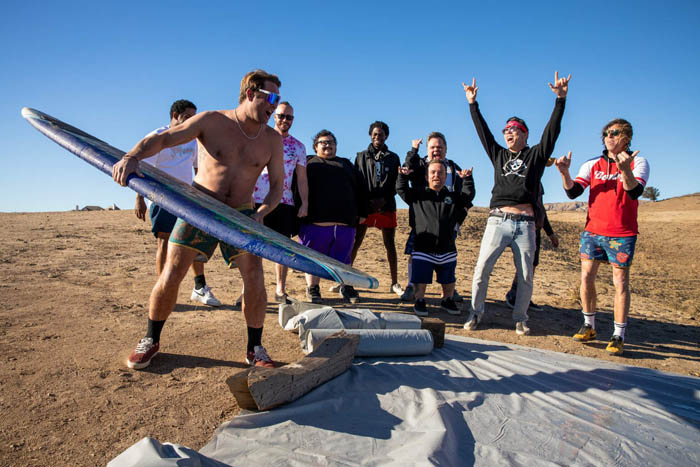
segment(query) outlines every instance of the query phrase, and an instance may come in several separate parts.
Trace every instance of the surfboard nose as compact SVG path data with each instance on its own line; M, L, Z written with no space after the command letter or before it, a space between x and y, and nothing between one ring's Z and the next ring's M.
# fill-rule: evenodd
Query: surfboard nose
M27 107L23 107L21 110L21 114L23 118L32 118L37 116L37 111L31 108Z

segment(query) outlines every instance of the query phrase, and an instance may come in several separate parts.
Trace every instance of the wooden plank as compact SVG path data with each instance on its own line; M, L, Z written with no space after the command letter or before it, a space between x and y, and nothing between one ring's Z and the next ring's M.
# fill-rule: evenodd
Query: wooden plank
M444 344L445 328L445 323L441 320L437 318L422 318L421 328L429 330L433 334L434 348L442 348Z
M325 339L318 348L297 362L278 368L271 368L253 367L228 378L226 382L241 408L267 410L295 400L320 385L346 371L351 365L359 343L359 335L349 335L341 331ZM247 391L244 389L247 382Z
M226 382L237 403L240 408L248 410L257 410L257 406L252 396L248 387L248 375L252 368L248 368L233 375L226 379Z

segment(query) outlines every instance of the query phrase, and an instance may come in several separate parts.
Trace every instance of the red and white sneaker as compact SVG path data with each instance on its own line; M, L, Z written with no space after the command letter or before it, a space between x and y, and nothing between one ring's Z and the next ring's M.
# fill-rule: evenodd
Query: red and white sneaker
M129 357L127 361L127 366L132 369L142 369L148 366L154 356L158 353L159 347L159 343L154 343L152 337L145 337L141 339L136 348Z
M266 350L263 346L255 346L253 351L248 351L246 355L246 362L250 365L267 368L274 368L275 364L269 356Z

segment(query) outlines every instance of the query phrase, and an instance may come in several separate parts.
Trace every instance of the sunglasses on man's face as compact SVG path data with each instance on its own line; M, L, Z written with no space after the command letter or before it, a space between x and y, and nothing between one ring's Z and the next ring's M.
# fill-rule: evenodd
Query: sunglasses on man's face
M520 130L517 128L513 126L511 127L509 127L502 130L502 132L504 135L510 133L517 134Z
M623 134L624 133L620 130L615 129L617 130L613 130L605 131L603 132L603 136L606 137L610 136L611 137L616 137Z
M293 115L287 114L283 114L279 113L274 115L281 121L287 120L288 121L293 121L294 117Z
M280 95L276 93L262 89L258 89L258 91L267 95L266 99L268 103L272 105L276 105L279 103L280 99Z

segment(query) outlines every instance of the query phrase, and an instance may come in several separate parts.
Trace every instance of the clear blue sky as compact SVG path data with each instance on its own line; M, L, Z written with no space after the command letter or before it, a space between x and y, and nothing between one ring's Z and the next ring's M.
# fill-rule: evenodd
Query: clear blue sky
M477 189L476 205L488 206L494 172L480 145L469 116L461 82L477 77L481 110L495 135L509 116L518 115L526 120L531 130L530 144L536 143L553 107L554 95L547 86L556 71L573 76L556 156L572 150L574 171L585 160L601 153L600 128L610 119L623 116L634 125L633 146L651 162L650 184L660 189L663 198L699 191L696 142L699 129L700 2L453 2L70 2L3 2L0 65L0 131L4 169L0 173L0 211L61 211L88 204L133 208L134 194L48 140L20 117L22 106L37 108L128 151L147 132L167 123L170 103L182 97L193 101L201 111L235 107L241 75L256 67L280 75L282 97L294 104L296 118L291 132L311 149L311 138L319 129L328 128L339 138L338 154L350 158L369 144L368 124L381 119L390 125L389 147L403 158L412 140L439 129L447 136L448 156L465 168L473 166ZM566 201L556 168L545 173L546 202Z

